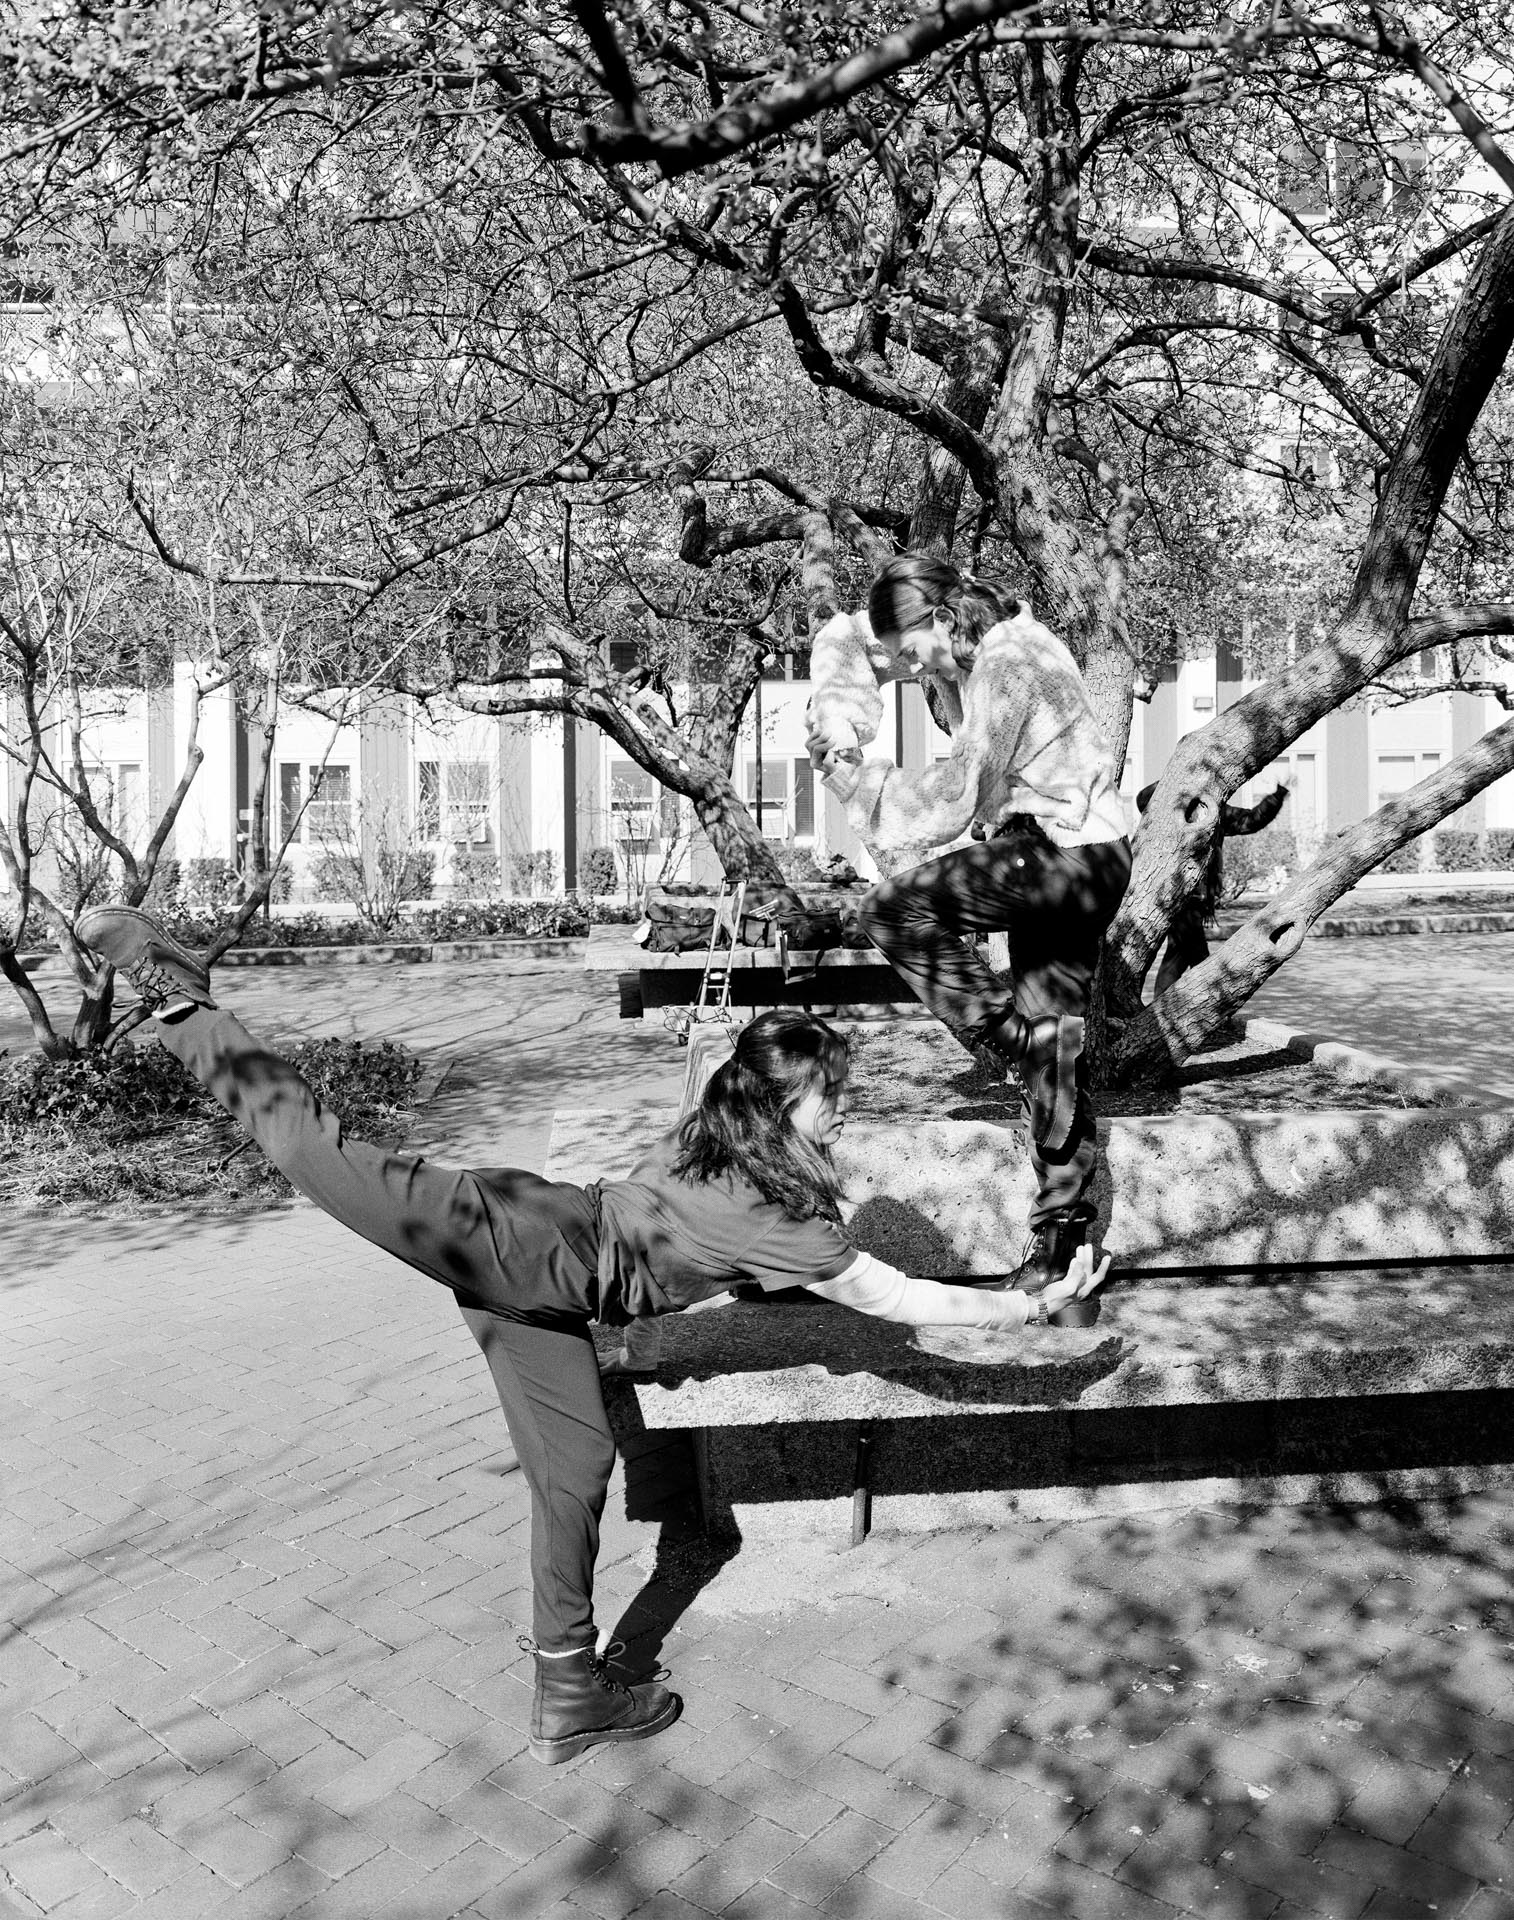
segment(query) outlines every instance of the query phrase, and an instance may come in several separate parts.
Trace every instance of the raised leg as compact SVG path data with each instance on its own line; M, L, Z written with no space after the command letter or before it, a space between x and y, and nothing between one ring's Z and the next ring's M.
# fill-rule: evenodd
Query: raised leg
M587 1312L597 1297L597 1229L591 1204L584 1190L513 1170L479 1173L447 1168L349 1138L294 1066L256 1040L225 1010L198 1008L159 1023L160 1038L249 1134L299 1191L353 1231L443 1284L505 1311Z

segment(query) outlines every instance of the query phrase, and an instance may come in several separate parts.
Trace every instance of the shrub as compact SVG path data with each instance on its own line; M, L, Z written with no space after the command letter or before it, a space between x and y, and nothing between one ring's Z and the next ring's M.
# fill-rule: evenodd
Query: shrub
M54 1063L35 1056L8 1068L0 1062L0 1142L6 1192L11 1196L56 1202L171 1201L210 1197L222 1201L250 1198L265 1203L290 1191L282 1176L262 1158L203 1088L162 1047L121 1044L107 1054ZM373 1043L334 1038L299 1043L288 1056L353 1135L389 1142L396 1138L419 1081L420 1062L390 1040Z
M107 1054L92 1054L76 1059L53 1062L34 1054L9 1069L0 1082L0 1129L11 1130L55 1123L98 1128L118 1138L141 1138L160 1131L171 1118L194 1110L204 1093L164 1048L156 1046L119 1046Z
M1498 870L1514 869L1514 829L1492 829L1485 836L1485 859L1488 868Z
M1379 865L1377 870L1389 874L1415 873L1422 870L1425 847L1425 837L1421 834L1388 855Z
M472 899L488 899L498 896L501 881L500 863L496 854L462 850L455 850L452 857L451 872L454 896Z
M511 863L511 883L519 892L533 894L552 890L557 885L559 873L559 856L555 849L539 849L517 857Z
M176 856L164 855L158 860L144 903L149 912L173 902L180 889L183 875L182 864Z
M1480 845L1481 835L1474 831L1444 829L1434 833L1430 843L1434 867L1444 872L1481 871L1483 864Z
M1253 835L1227 836L1224 842L1222 899L1233 900L1249 888L1259 884L1280 865L1291 875L1298 870L1299 861L1296 837L1291 830L1284 828L1267 828Z
M223 855L192 857L184 868L180 888L183 904L195 910L216 912L233 903L238 891L238 877L229 860Z
M348 863L341 855L326 853L318 857L310 866L310 878L316 899L331 902L350 900L349 886L350 872Z
M380 850L379 865L385 879L396 878L398 896L404 900L428 900L433 897L435 884L436 852L429 848L411 848L398 852L388 849Z
M579 862L580 891L596 897L615 892L618 879L617 865L613 850L607 847L595 846L585 850Z

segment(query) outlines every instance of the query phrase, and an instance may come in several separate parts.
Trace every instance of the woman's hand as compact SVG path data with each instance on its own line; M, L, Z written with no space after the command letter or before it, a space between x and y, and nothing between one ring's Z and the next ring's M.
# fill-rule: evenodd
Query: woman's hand
M812 711L807 714L806 739L812 767L824 774L843 761L859 764L863 756L855 726L850 722L836 717L824 723Z
M862 756L859 749L841 750L832 749L825 754L819 768L822 783L844 803L851 798L860 783Z
M1043 1295L1049 1315L1077 1300L1086 1298L1105 1282L1110 1269L1112 1256L1106 1253L1095 1270L1093 1249L1085 1244L1077 1249L1066 1275L1047 1284Z

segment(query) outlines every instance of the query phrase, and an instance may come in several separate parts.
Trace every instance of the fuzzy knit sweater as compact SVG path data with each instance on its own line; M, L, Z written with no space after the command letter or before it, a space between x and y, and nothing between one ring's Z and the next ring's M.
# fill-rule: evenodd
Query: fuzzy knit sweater
M1071 846L1116 840L1128 833L1111 756L1073 658L1063 643L1024 609L993 627L981 641L970 672L952 690L960 695L961 720L954 730L950 757L934 766L907 772L880 758L836 769L825 781L846 803L850 823L866 844L886 849L942 846L964 835L976 820L991 834L1013 814L1032 815L1055 843ZM850 751L875 739L882 716L881 679L921 677L874 637L865 613L838 614L818 631L812 645L811 739L820 749Z

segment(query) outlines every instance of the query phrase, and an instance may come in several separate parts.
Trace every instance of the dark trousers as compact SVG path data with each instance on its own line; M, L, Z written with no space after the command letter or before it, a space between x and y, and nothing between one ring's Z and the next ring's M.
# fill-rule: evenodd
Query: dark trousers
M1087 1013L1101 940L1129 884L1130 850L1126 839L1064 849L1034 829L1012 832L947 853L882 883L865 898L859 915L863 928L910 990L969 1048L983 1044L1008 1021ZM1097 1127L1080 1069L1076 1116L1065 1145L1053 1154L1030 1147L1038 1187L1030 1225L1081 1206L1097 1165ZM970 936L1001 931L1008 935L1012 977L1005 983L989 969Z
M1188 900L1177 910L1170 924L1165 952L1157 975L1155 993L1160 996L1186 972L1208 958L1209 950L1205 928L1205 915L1201 906L1194 900Z
M293 1066L258 1043L225 1011L197 1011L158 1027L165 1044L251 1136L297 1189L354 1232L454 1291L491 1372L532 1501L533 1635L550 1652L581 1648L594 1643L592 1584L602 1510L615 1457L585 1305L596 1274L597 1226L588 1195L517 1170L456 1171L349 1139Z

